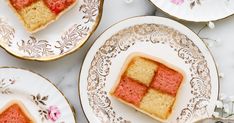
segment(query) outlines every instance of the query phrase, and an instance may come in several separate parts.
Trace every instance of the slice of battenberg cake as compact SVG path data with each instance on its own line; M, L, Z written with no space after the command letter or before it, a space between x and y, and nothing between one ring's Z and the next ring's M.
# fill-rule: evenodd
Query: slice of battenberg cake
M1 110L0 111L0 123L36 123L36 122L28 112L24 105L21 102L17 101L13 101L11 102Z
M163 64L157 61L152 60L141 55L142 56L135 56L129 59L123 68L124 69L120 76L118 81L114 87L111 91L110 94L115 97L122 102L128 105L133 107L138 110L160 121L166 120L171 113L173 108L174 102L175 102L177 93L182 82L184 77L181 73L175 70L170 68Z
M8 3L10 7L11 7L22 22L24 26L30 33L34 33L45 28L47 26L56 20L63 14L67 11L74 6L77 1L78 0L8 0Z

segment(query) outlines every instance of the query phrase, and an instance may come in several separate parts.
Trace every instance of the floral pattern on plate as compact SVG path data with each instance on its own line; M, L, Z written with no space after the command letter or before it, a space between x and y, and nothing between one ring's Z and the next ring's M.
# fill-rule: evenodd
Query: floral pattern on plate
M191 10L194 6L198 5L201 5L201 0L189 0ZM177 5L180 5L184 3L184 0L171 0L171 2Z
M67 101L61 93L52 84L42 77L28 71L14 68L0 68L0 103L0 108L9 102L13 100L19 100L24 103L30 104L32 105L25 105L28 107L27 109L34 113L31 114L36 118L37 122L46 123L75 123L75 118L70 106ZM29 88L24 88L31 82L26 80L29 78L29 80L35 80L34 86L33 84L29 86L35 90L33 91ZM45 90L39 88L44 88L51 89L47 92L45 92ZM4 72L9 72L13 74L5 75L4 76ZM56 99L56 100L60 101L59 103L52 101ZM25 74L25 76L20 78L21 74ZM39 87L42 86L44 87ZM70 115L72 116L67 116Z
M77 5L65 14L60 19L51 25L47 27L47 29L36 33L32 35L29 34L25 31L20 23L18 23L18 19L14 17L13 12L9 10L8 11L9 7L5 1L0 1L0 12L3 13L0 18L0 45L9 52L15 56L21 58L30 60L47 61L57 59L73 52L80 47L81 47L94 31L99 23L102 13L103 0L79 0ZM53 34L48 36L48 33Z
M54 122L58 120L60 118L61 114L61 113L57 106L49 106L48 108L47 103L47 101L49 97L48 95L46 96L42 96L39 94L35 95L31 95L32 99L33 102L37 105L38 109L38 111L41 117L41 121L44 122L46 119L47 121L50 120Z
M188 21L197 22L206 22L219 20L225 18L234 14L234 1L232 0L150 0L151 2L161 10L174 17L179 19Z

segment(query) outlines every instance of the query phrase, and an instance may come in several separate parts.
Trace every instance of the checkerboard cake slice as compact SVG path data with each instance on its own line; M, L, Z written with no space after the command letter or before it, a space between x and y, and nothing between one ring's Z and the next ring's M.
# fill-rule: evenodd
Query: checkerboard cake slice
M162 122L166 121L172 112L176 101L178 92L180 88L181 84L184 80L183 74L181 74L181 70L175 68L159 59L146 55L138 53L129 56L124 65L117 81L110 93L113 97L127 105L132 107L139 111L152 117L153 118L158 120Z
M14 11L21 21L26 29L31 33L34 33L45 28L50 24L57 20L60 16L73 7L77 2L77 0L8 0L9 5Z
M34 119L32 117L28 112L25 107L21 102L17 101L13 101L11 102L3 108L0 112L0 123L36 123Z

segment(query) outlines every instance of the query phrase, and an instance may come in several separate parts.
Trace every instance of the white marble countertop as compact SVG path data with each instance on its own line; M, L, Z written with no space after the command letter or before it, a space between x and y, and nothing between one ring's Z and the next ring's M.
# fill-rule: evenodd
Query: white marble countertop
M155 13L156 7L146 0L106 0L104 4L104 10L102 19L100 24L97 30L83 47L73 54L63 58L56 61L48 62L36 62L21 60L12 56L7 53L2 49L0 49L0 66L11 66L29 69L44 76L56 84L59 89L63 92L68 99L74 106L76 110L79 123L85 123L87 122L81 108L79 99L78 94L78 80L81 64L87 51L91 45L100 34L107 28L113 24L119 21L130 17L144 15L154 15ZM209 27L205 27L198 35L205 40L209 45L212 53L218 65L219 71L223 77L220 82L221 84L221 93L224 93L228 95L234 95L234 88L233 90L234 82L234 78L231 76L234 75L234 37L233 33L234 27L234 16L230 17L216 22L214 22L216 28L210 29ZM184 24L189 27L197 33L206 23L198 23L186 22L180 21ZM156 16L162 16L169 17L165 15L160 11L156 11Z

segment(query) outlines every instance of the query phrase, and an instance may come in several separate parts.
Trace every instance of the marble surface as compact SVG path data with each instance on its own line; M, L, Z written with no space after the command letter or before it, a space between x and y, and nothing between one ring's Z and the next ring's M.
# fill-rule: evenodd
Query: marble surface
M71 103L75 107L77 114L77 118L79 123L87 123L87 122L81 108L79 99L78 94L78 80L81 64L88 50L91 45L100 34L107 28L113 24L121 20L131 17L135 16L148 15L154 15L166 17L170 17L161 12L156 7L146 0L106 0L104 4L104 10L102 19L100 24L98 28L91 38L87 41L85 45L76 52L70 55L58 60L50 62L38 62L21 60L12 56L7 53L2 49L0 49L0 66L11 66L29 69L42 75L50 80L57 85L57 86L65 95ZM230 17L216 22L209 24L213 29L209 28L206 23L196 23L179 21L187 26L197 33L201 30L199 36L204 39L207 43L218 65L219 71L222 77L220 80L221 89L221 93L224 93L228 95L234 95L234 78L231 76L234 75L234 37L233 33L234 27L234 16Z

